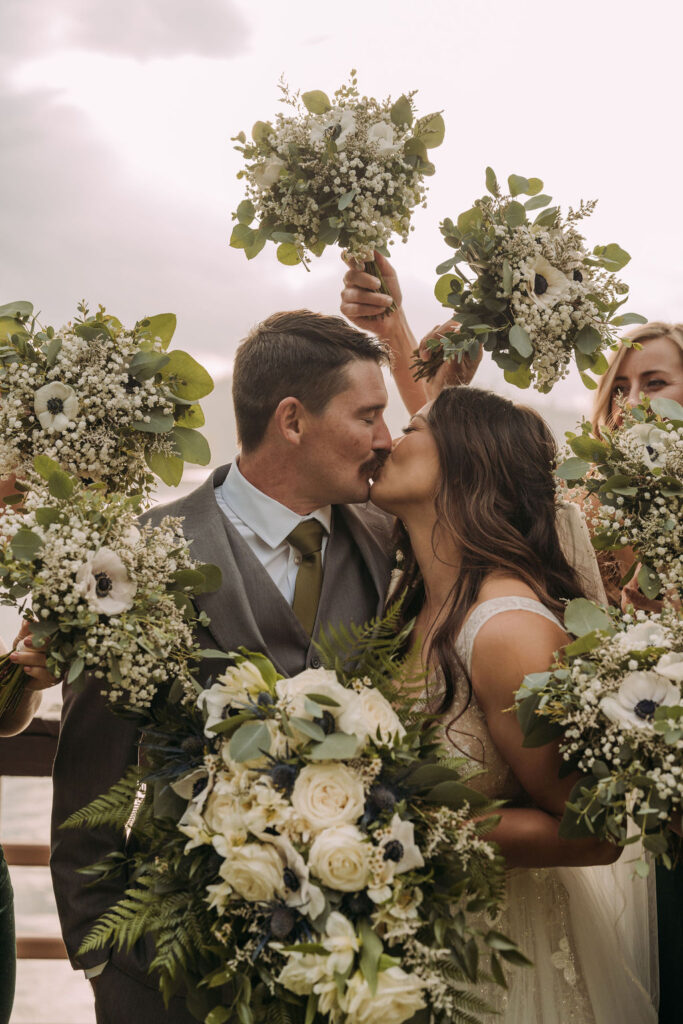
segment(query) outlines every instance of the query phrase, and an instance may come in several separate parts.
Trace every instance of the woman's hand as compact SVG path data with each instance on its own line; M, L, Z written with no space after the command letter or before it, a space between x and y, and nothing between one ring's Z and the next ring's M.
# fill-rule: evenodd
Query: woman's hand
M454 359L448 362L443 362L431 379L424 379L424 384L427 400L433 400L447 386L465 385L470 384L483 357L483 350L480 344L476 358L465 355L462 360ZM427 344L430 339L437 338L442 338L448 333L457 332L459 325L456 320L450 319L444 323L436 326L421 339L418 349L419 358L427 364L434 354Z
M379 278L367 272L363 265L354 260L346 261L348 268L343 280L344 287L341 293L341 311L344 316L361 329L388 340L402 316L402 294L397 275L391 263L379 253L375 252L374 257L389 294L380 291L381 283ZM393 304L395 308L392 313L382 316Z
M46 666L46 656L43 650L34 648L29 622L24 621L19 632L13 644L13 650L10 656L10 660L23 668L24 673L29 677L29 681L24 689L34 692L42 690L56 685L59 681L56 677L49 672Z

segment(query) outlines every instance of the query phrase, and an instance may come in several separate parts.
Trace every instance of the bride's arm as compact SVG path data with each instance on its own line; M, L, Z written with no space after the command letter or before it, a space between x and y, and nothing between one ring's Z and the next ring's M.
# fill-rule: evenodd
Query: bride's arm
M490 836L500 845L509 867L581 866L611 863L617 859L621 851L613 844L593 838L570 840L559 838L559 825L567 799L579 776L575 774L561 779L559 773L562 762L557 742L536 748L523 748L523 735L513 709L514 695L526 674L548 670L555 652L570 639L558 625L533 612L509 611L494 616L480 630L474 643L472 666L472 683L494 744L536 806L531 808L501 808L501 821Z

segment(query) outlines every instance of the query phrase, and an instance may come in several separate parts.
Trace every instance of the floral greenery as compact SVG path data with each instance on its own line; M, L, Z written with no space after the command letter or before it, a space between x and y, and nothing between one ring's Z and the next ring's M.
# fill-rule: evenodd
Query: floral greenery
M395 616L355 629L322 645L336 667L306 671L290 679L280 677L266 657L243 650L232 655L233 664L207 691L198 690L194 707L165 704L153 708L154 723L142 741L145 801L133 825L137 849L127 864L105 862L91 869L105 873L122 867L135 881L86 938L82 951L114 945L126 946L151 933L157 952L152 965L165 998L178 991L188 992L190 1010L207 1024L285 1020L300 1023L386 1021L476 1022L487 1009L470 984L489 977L504 985L503 963L528 963L512 942L486 924L485 913L493 914L504 892L504 863L484 837L494 820L485 817L496 805L464 784L463 762L441 759L435 726L393 682L402 672ZM63 827L129 821L133 786L128 779L118 790L98 799ZM383 692L399 701L392 707ZM485 951L488 968L479 966Z
M445 334L443 339L433 338L427 343L433 354L429 362L416 361L417 376L432 376L443 361L476 354L480 343L504 371L506 381L524 389L532 383L540 392L548 392L567 372L573 354L587 388L598 386L586 371L602 374L607 366L602 349L617 342L616 330L626 324L646 322L637 314L616 314L627 299L627 288L615 275L631 258L618 245L596 246L590 254L575 224L594 210L595 201L583 203L563 217L558 206L551 206L551 197L542 193L543 181L514 175L508 177L509 195L502 194L494 171L486 168L487 192L454 221L445 218L440 227L445 240L457 252L437 267L436 297L450 310L460 329ZM525 195L531 197L522 203L517 197Z
M100 307L94 315L81 303L76 320L57 331L39 326L30 303L16 301L0 308L0 477L30 478L35 455L45 455L59 462L64 470L103 484L111 491L149 495L156 475L169 485L179 484L185 462L207 465L210 459L209 445L197 429L205 423L198 401L214 388L210 375L188 354L178 350L167 352L177 321L172 313L141 319L131 331Z
M387 245L395 233L407 242L412 209L426 201L425 176L435 173L427 151L442 143L445 128L440 112L416 119L414 93L405 94L393 103L360 96L354 71L349 82L334 93L332 102L322 90L291 94L286 84L280 82L281 100L292 112L278 114L275 123L256 121L250 142L243 131L235 138L246 163L237 176L245 179L248 194L232 217L237 220L229 244L244 250L248 259L254 258L270 239L278 245L277 258L286 265L309 264L311 254L319 257L328 245L339 244L354 258L362 262L372 261L375 248L387 255Z
M23 607L36 645L44 645L49 672L75 686L85 685L86 672L100 681L112 706L139 711L149 708L160 688L173 683L192 690L191 667L203 653L197 650L190 625L198 619L189 596L219 587L220 573L214 566L197 564L189 554L180 519L165 517L158 526L136 525L141 497L107 492L104 484L88 484L67 474L45 455L35 458L36 479L20 507L6 506L0 513L0 603ZM5 657L0 662L0 714L17 703L27 677Z
M683 594L683 407L675 401L661 397L624 411L622 424L613 430L602 426L600 439L593 437L591 425L584 421L580 434L568 433L568 443L575 456L566 460L557 470L558 476L595 496L596 508L586 503L595 548L599 550L616 550L630 545L637 557L619 585L623 586L633 576L640 561L637 583L648 598L655 598L663 592L668 596Z
M568 604L564 625L577 639L563 650L549 671L527 676L517 694L518 718L525 736L525 746L536 747L559 737L567 772L577 769L584 774L572 791L560 828L560 836L570 839L598 835L623 846L635 840L627 835L628 821L635 822L645 848L670 868L674 838L667 826L683 801L683 619L678 611L667 605L661 614L627 613L604 609L582 598ZM647 864L641 860L635 865L640 874L647 874Z

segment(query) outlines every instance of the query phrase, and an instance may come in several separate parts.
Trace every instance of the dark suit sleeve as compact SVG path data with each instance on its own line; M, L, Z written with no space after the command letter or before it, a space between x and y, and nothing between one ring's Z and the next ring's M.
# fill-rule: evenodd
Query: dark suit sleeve
M59 829L59 825L74 812L105 792L126 773L129 765L137 762L138 722L115 715L107 709L97 680L90 679L80 694L65 686L61 729L53 771L52 839L51 867L54 890L65 943L72 965L76 968L92 967L108 958L107 950L100 950L76 957L78 948L99 917L124 894L125 878L102 881L88 887L89 878L78 873L78 869L102 860L111 850L124 851L124 837L110 829Z

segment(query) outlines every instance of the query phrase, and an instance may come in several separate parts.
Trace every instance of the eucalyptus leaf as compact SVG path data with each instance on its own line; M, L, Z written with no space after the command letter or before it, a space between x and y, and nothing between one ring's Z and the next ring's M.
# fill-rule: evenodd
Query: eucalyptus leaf
M145 318L136 324L135 329L136 336L142 338L149 338L160 342L163 348L167 349L172 339L176 329L177 323L176 315L172 313L164 313Z
M21 527L14 535L10 541L10 546L13 556L20 561L32 562L42 549L43 543L39 535L25 527Z
M344 760L358 755L361 743L356 735L336 732L325 737L324 741L317 744L309 751L309 757L313 760Z
M528 193L529 181L525 177L514 174L511 174L508 178L508 187L511 196L515 196Z
M485 173L486 189L493 195L498 197L500 190L496 175L492 168L487 166Z
M256 237L256 231L247 225L242 223L237 223L234 227L231 234L229 243L231 247L245 249L254 244Z
M292 266L301 262L301 258L296 245L289 243L283 243L278 246L276 254L279 262L285 265Z
M30 317L33 312L33 303L23 300L18 300L0 306L0 317L7 317L11 318L22 317Z
M234 215L240 224L249 225L253 220L255 216L255 209L253 203L249 200L245 199L240 202Z
M128 373L137 380L141 382L153 378L157 372L169 362L169 356L158 352L147 350L139 350L132 358L128 366Z
M289 718L290 725L295 728L302 734L319 743L324 742L326 735L323 729L313 721L296 716Z
M533 351L533 347L527 331L518 324L514 324L509 331L509 342L512 348L516 350L522 358L526 359L532 355Z
M515 371L505 369L504 374L505 380L509 383L522 389L528 388L531 383L531 376L529 367L522 362Z
M145 462L153 473L169 486L177 486L182 479L184 464L183 460L177 456L163 454L162 452L146 449L145 452Z
M414 134L425 146L428 149L437 147L441 145L444 139L445 133L445 125L441 113L433 113L418 120L415 125Z
M611 243L605 246L596 246L592 253L598 258L598 262L606 269L610 271L614 271L622 269L631 259L630 255L616 243Z
M593 327L589 325L585 325L576 335L574 341L575 347L581 352L587 354L591 354L602 345L602 337L598 331Z
M50 368L54 366L62 346L62 339L58 337L54 337L48 344L46 352L46 366Z
M357 193L358 192L354 189L341 196L337 204L338 211L342 211L351 205Z
M570 481L575 481L583 478L589 471L591 467L590 463L577 457L573 457L564 461L555 471L555 475L562 479Z
M662 397L656 397L651 400L650 407L656 414L662 417L679 423L683 423L683 406L674 400Z
M645 596L650 600L655 599L659 594L661 590L661 583L657 575L651 567L645 564L642 564L637 576L638 585Z
M188 463L205 466L209 464L211 457L210 447L205 437L197 431L190 428L176 425L173 429L171 435L179 455Z
M229 754L232 760L240 763L258 758L269 752L271 741L270 733L265 722L248 722L242 725L231 738L229 748Z
M524 203L525 210L530 211L547 206L551 201L553 197L543 194L539 194L531 198Z
M615 631L609 615L604 608L584 598L576 598L568 603L565 611L564 622L567 631L578 637L595 630L607 632L611 634Z
M456 282L459 288L461 286L458 277L452 274L444 274L436 283L434 290L435 298L444 306L449 306L448 297L453 292L452 282Z
M328 97L322 90L314 90L303 93L301 96L302 101L310 113L320 115L325 113L330 110L332 106Z
M509 227L516 227L525 223L527 219L525 210L523 205L513 199L508 205L505 210L505 220Z
M186 427L192 429L196 429L205 425L205 415L200 405L195 403L184 408L180 416L175 421L176 427Z
M271 123L260 121L256 121L253 126L251 132L252 138L258 145L262 143L267 139L268 135L272 133L273 129Z
M172 392L181 398L193 401L203 398L213 391L214 383L209 373L189 354L180 350L173 350L169 356L169 362L160 371L162 377L168 384Z
M413 113L412 106L409 99L403 94L392 106L390 110L390 117L392 122L399 127L412 125L413 120Z
M646 317L636 313L626 313L613 318L611 322L613 324L620 327L633 324L644 324L648 322Z
M148 420L140 420L132 424L132 429L145 433L157 434L162 433L166 433L173 429L174 425L174 418L172 413L165 413L158 409L152 409L148 414Z

